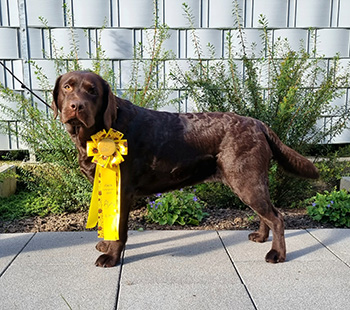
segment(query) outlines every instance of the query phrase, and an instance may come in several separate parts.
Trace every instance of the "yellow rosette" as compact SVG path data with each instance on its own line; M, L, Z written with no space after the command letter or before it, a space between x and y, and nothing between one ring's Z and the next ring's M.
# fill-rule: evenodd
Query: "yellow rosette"
M127 155L127 140L122 139L123 135L122 133L111 128L108 132L103 130L92 136L92 141L87 141L87 156L93 156L92 162L96 164L96 169L90 206L86 228L94 228L98 223L98 237L107 240L119 240L120 205L121 193L121 176L119 164L124 161L122 155Z

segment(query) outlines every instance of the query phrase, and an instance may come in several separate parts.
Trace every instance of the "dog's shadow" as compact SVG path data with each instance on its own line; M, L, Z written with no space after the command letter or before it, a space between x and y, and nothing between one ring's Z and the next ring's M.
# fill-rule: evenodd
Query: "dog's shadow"
M350 234L339 234L338 231L340 229L330 229L327 233L327 237L321 239L320 241L313 233L313 229L308 229L304 230L288 231L286 235L287 249L288 250L288 238L293 245L295 249L296 248L295 243L300 241L300 245L296 249L290 250L287 254L288 261L292 261L300 259L306 260L310 259L311 260L321 259L333 256L338 258L336 254L331 250L332 245L343 241L346 239L350 238ZM300 237L305 234L309 237L307 238L302 238ZM298 239L291 240L296 237Z
M178 232L168 233L162 238L155 232L145 232L149 234L145 239L143 243L139 238L133 242L128 243L124 255L123 263L126 264L141 260L159 256L167 256L188 257L200 255L206 255L214 251L223 251L227 253L234 259L234 253L230 253L232 249L239 250L240 244L245 243L249 244L250 250L254 253L255 248L257 255L261 255L261 245L248 240L249 231L239 232L235 238L235 234L228 238L221 238L220 231L186 231ZM321 242L312 234L312 230L288 230L285 235L287 246L287 262L291 262L297 260L306 260L310 259L314 260L315 256L322 255L321 252L325 250L329 252L328 246L341 241L339 234L333 234L330 232L329 236ZM264 247L270 249L272 237L271 235L264 245Z
M224 250L223 245L216 231L187 231L168 231L162 234L163 238L161 238L157 232L144 232L139 234L149 234L144 238L144 242L139 241L133 242L132 237L128 244L127 242L124 260L124 264L159 256L191 257L194 256L205 255L211 252L216 251Z

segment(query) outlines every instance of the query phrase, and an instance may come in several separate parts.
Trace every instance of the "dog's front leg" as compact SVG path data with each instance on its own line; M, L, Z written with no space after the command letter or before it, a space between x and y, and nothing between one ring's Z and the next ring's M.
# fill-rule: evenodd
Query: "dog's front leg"
M128 222L129 212L131 204L131 199L127 199L127 195L123 195L122 192L121 209L120 221L119 230L119 240L115 241L101 241L96 245L96 249L104 254L98 257L95 263L96 266L101 267L112 267L120 263L120 260L123 249L124 250L127 239L128 226Z
M95 263L96 266L101 267L112 267L118 264L120 261L121 254L125 246L125 243L124 243L119 240L117 241L103 241L99 242L96 246L96 249L100 251L101 252L105 253L98 257L98 258Z

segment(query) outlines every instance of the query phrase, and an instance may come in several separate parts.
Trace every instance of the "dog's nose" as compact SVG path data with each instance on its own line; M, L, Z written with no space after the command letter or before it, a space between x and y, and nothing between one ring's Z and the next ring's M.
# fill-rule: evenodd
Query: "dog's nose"
M70 105L71 109L74 111L81 111L83 109L83 105L81 103L77 102L72 102Z

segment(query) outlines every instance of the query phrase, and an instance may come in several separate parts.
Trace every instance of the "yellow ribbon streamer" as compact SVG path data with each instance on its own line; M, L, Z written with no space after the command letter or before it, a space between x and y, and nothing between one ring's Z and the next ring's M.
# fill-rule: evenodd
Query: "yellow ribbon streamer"
M107 240L119 240L120 205L121 195L121 176L119 164L124 161L122 155L127 155L127 140L122 139L123 135L122 133L111 128L107 133L103 130L92 136L92 141L87 141L87 156L93 156L92 162L96 164L96 168L92 195L90 205L89 213L86 228L94 228L98 222L98 237Z

